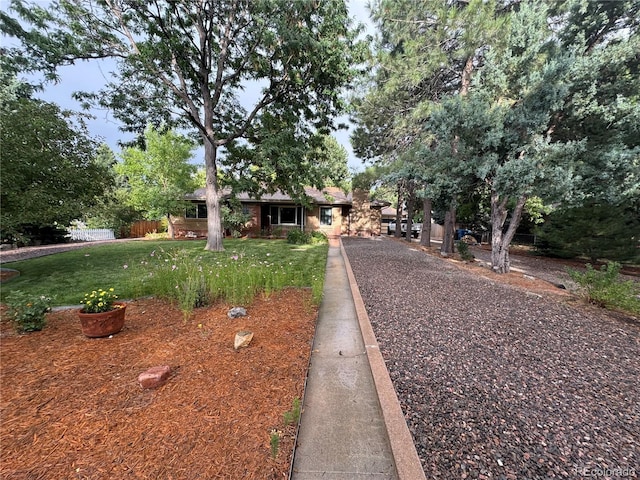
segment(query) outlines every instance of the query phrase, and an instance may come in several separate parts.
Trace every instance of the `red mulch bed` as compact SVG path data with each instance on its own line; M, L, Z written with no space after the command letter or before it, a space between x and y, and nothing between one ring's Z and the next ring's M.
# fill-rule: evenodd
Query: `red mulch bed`
M14 270L10 269L6 269L2 268L4 269L0 269L0 283L10 280L15 277L19 276L19 271Z
M228 304L197 309L187 321L178 309L156 298L129 302L124 330L110 338L90 339L82 334L75 310L48 314L48 325L43 331L18 336L4 318L0 324L2 397L0 402L2 447L0 459L0 478L15 479L188 479L275 479L288 477L296 433L295 426L284 427L283 414L291 409L295 398L302 398L317 313L309 290L288 290L257 300L247 308L248 317L237 319L227 318ZM169 365L173 371L168 381L158 389L144 390L137 383L138 374L156 365ZM235 332L246 329L255 332L251 346L235 351L233 347ZM276 459L271 456L270 433L275 429L283 433Z

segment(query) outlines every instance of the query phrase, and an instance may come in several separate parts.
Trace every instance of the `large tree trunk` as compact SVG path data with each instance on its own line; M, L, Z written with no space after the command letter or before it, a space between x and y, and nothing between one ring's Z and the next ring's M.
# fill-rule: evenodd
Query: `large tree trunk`
M441 250L441 256L447 256L452 255L455 251L454 246L456 215L456 204L454 199L450 205L449 210L445 213L444 234ZM461 89L459 93L460 96L467 96L471 82L471 77L474 67L474 56L470 55L467 59L461 75ZM453 151L457 156L459 138L456 136L453 141Z
M492 249L491 254L492 269L498 273L508 273L510 269L509 248L521 219L522 213L527 196L523 195L519 197L511 216L509 226L506 232L503 232L504 224L507 218L508 213L506 207L508 197L501 199L498 193L492 190L491 195L491 216L492 234L491 245Z
M405 237L407 242L411 243L412 237L412 228L414 211L414 207L415 199L413 194L413 190L414 189L410 188L408 193L407 200L407 216L406 233Z
M432 202L431 198L424 198L423 201L423 207L424 213L423 218L423 222L420 241L420 245L428 247L431 247L430 236L431 238L431 216Z
M207 242L204 250L215 251L224 251L222 239L223 239L221 223L221 215L220 204L221 192L218 184L216 158L217 150L211 142L206 137L204 142L205 150L205 159L206 181L205 197L207 209Z
M400 182L398 185L397 203L396 218L396 229L394 233L394 238L401 238L401 234L402 208L403 201L402 194L402 187Z
M441 247L441 256L447 256L454 254L454 238L455 230L456 212L456 208L455 201L452 201L449 208L445 214L444 228L444 232L443 241Z
M175 229L170 214L167 214L167 218L168 226L167 226L169 238L173 240L174 238L175 240Z

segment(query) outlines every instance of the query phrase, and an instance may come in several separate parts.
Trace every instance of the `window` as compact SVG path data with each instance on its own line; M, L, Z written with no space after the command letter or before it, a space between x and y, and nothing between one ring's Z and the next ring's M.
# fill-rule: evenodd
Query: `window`
M280 207L280 224L296 224L296 207Z
M195 203L186 207L185 212L185 218L190 218L194 219L196 218L203 219L207 219L207 209L206 204L202 203L195 204Z
M297 215L298 209L295 207L284 207L272 206L270 210L271 216L271 224L278 225L297 225L298 216Z
M320 207L320 224L323 225L332 225L332 208L330 207Z
M207 218L207 208L206 204L198 204L197 207L197 218Z

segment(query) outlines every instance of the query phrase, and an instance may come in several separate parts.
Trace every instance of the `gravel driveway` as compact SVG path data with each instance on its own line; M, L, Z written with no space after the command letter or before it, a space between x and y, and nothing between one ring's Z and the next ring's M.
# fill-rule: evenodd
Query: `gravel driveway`
M25 247L14 249L0 251L0 263L7 263L45 256L98 245L108 243L145 240L143 238L135 239L128 239L105 240L88 242L69 243L31 247Z
M343 243L428 479L459 479L638 478L640 474L640 324L623 320L594 309L576 307L553 298L542 298L476 276L443 260L416 250L403 243L387 239L344 238Z

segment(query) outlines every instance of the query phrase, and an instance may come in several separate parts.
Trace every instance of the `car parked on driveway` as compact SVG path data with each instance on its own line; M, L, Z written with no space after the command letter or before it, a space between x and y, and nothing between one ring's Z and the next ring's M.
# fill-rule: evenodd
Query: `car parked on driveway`
M411 234L414 238L418 238L419 235L422 229L422 223L413 223L411 229ZM391 220L388 225L388 235L394 235L396 231L396 220ZM401 225L401 236L406 236L407 224L407 220L402 220Z

